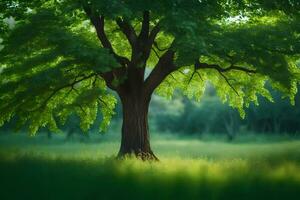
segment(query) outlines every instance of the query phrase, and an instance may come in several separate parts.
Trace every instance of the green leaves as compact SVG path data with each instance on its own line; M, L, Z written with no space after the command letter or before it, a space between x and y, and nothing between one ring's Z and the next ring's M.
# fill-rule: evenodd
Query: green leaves
M57 121L63 122L73 113L80 116L82 129L87 130L93 123L100 110L104 119L99 129L104 130L111 118L116 101L112 95L106 91L106 82L100 76L109 72L110 87L118 87L127 81L126 71L132 57L132 49L122 31L116 23L117 17L123 20L138 34L141 30L144 11L150 11L149 28L158 27L160 31L152 45L152 51L147 63L151 69L168 49L174 50L175 56L172 65L177 65L177 70L164 79L157 92L170 98L176 90L180 90L188 97L200 100L205 88L209 83L214 86L220 98L239 110L244 117L243 108L253 102L257 104L257 95L261 95L272 101L272 97L265 87L267 82L293 101L300 78L299 64L300 52L300 30L299 17L300 3L296 0L256 0L252 1L244 0L163 0L145 0L141 1L131 0L95 0L31 1L5 0L0 3L1 14L0 19L1 41L0 62L0 125L18 115L21 124L28 125L33 134L40 127L46 126L53 130L58 130ZM95 18L103 16L105 25L104 30L96 33L85 13L83 8L91 12L91 16ZM3 19L12 16L18 22L12 31L3 23ZM112 49L103 49L98 38L102 33L102 40L106 40L106 47L111 45ZM136 51L147 52L146 45L136 45ZM215 67L207 68L195 65L196 61ZM123 59L123 67L114 58ZM232 69L225 70L233 66L247 70ZM234 20L242 16L242 21ZM257 73L248 73L249 69ZM120 66L123 71L117 71Z
M105 49L98 45L98 41L93 38L94 34L81 28L79 24L76 28L62 16L57 14L54 10L48 9L41 9L36 13L32 13L27 19L27 21L19 22L18 25L4 42L5 48L1 51L0 60L1 69L0 86L0 110L1 114L0 121L1 125L15 116L19 117L20 125L29 125L29 130L33 134L41 127L47 127L53 131L58 131L57 121L65 121L67 117L74 113L81 117L81 129L88 130L93 123L99 110L105 117L103 128L108 124L107 119L111 118L115 104L108 101L109 107L104 108L105 98L112 96L106 92L106 87L103 80L99 77L99 73L103 73L119 66L118 65L112 55Z
M243 108L252 102L257 103L257 95L261 95L272 101L272 97L264 86L267 81L271 83L273 87L282 92L284 96L289 97L292 103L295 92L295 85L299 84L299 68L295 64L295 58L300 58L299 37L300 30L299 25L299 13L296 8L300 6L297 2L291 1L283 3L283 1L256 1L252 2L246 1L220 1L218 9L226 9L218 13L221 15L214 15L208 11L203 14L211 17L205 17L197 16L196 9L200 14L203 7L196 7L187 9L183 11L170 9L162 19L164 34L174 38L171 48L176 52L175 63L178 67L180 73L175 72L170 76L166 78L164 82L156 91L164 96L171 97L173 93L177 88L189 97L199 99L206 85L205 82L209 81L217 88L218 94L223 101L228 103L239 110L241 115L244 116ZM233 65L256 70L256 74L248 74L245 72L236 70L224 73L221 73L213 69L199 69L195 71L193 65L198 58L203 62L217 65L224 69ZM228 24L228 17L232 16L246 16L243 21L233 21ZM157 46L164 46L163 42L159 42Z

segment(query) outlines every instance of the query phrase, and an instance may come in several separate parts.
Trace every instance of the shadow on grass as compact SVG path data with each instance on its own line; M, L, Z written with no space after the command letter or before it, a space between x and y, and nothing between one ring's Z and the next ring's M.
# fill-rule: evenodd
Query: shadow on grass
M168 160L158 163L144 163L134 160L117 161L113 159L83 160L49 159L41 157L28 157L25 156L12 159L0 159L0 166L1 188L0 199L113 199L228 199L297 199L300 195L300 180L299 175L295 177L299 172L299 165L291 163L287 163L280 165L274 167L265 163L259 163L253 164L242 161L218 161L196 160Z

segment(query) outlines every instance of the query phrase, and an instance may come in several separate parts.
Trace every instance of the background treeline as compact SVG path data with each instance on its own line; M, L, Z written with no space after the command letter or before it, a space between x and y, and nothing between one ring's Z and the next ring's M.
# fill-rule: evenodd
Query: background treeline
M289 99L282 99L278 93L272 91L272 95L274 99L274 103L270 102L264 98L259 97L259 106L251 105L246 110L246 116L243 120L237 111L226 104L223 104L216 95L213 87L207 87L206 91L200 102L192 101L181 95L176 93L173 99L169 100L158 96L153 96L150 108L149 120L151 132L164 132L189 135L214 134L221 134L226 135L230 141L239 134L249 133L256 134L279 134L300 135L300 94L296 95L295 106L291 105ZM88 133L83 133L79 127L80 122L77 116L72 116L64 126L60 127L66 135L66 139L70 138L74 135L81 135L83 139L88 138L89 134L98 132L98 126L101 116L98 116L95 124ZM122 121L122 111L120 103L118 103L115 116L114 116L110 130L119 132ZM0 132L8 133L16 130L16 125L15 119L3 126L0 130ZM52 133L45 129L40 129L39 133L46 133L50 139ZM20 128L19 132L26 132L25 128Z
M256 134L286 134L295 135L300 133L300 96L298 92L295 101L295 106L292 106L288 98L282 98L277 92L271 91L274 101L273 103L262 97L259 97L259 107L252 104L246 110L246 117L242 119L237 110L233 109L227 105L222 103L216 95L213 88L208 87L206 93L200 102L191 101L186 98L179 95L170 102L163 102L166 100L159 100L153 101L153 107L157 109L152 110L151 120L159 131L175 132L185 134L226 134L229 139L233 139L237 134L248 132Z

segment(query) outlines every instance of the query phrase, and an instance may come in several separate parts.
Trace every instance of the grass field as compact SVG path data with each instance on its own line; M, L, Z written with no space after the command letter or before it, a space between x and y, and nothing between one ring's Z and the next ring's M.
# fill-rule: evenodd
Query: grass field
M0 169L1 185L0 199L205 199L300 199L300 140L286 137L241 137L234 142L229 143L222 138L205 138L200 139L167 135L154 135L152 139L152 145L156 155L160 158L161 162L143 162L130 158L120 161L114 159L119 146L118 137L94 136L85 142L74 141L66 142L60 135L48 140L44 135L31 138L23 135L0 135Z

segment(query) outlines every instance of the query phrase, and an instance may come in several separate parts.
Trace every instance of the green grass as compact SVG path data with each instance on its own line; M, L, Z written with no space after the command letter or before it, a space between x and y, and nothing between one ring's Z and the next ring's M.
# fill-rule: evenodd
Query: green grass
M285 138L261 137L261 140L239 139L235 142L229 143L222 138L214 138L199 140L193 138L165 135L160 136L154 135L152 142L153 149L161 162L142 162L131 158L121 161L113 159L119 147L118 137L112 137L112 140L106 136L93 136L88 142L65 142L63 138L58 135L49 141L43 135L31 138L20 135L2 135L0 139L0 168L1 186L0 199L205 199L298 199L300 195L300 140L293 140Z

